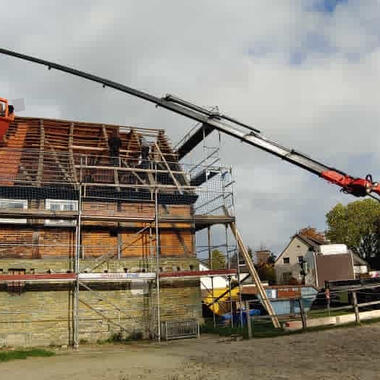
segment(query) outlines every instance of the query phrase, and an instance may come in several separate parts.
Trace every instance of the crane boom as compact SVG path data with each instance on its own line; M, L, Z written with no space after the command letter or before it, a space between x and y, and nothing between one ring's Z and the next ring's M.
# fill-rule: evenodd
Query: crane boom
M343 191L356 196L374 195L375 194L380 195L380 184L372 181L372 177L368 175L364 178L355 178L341 171L328 166L321 163L296 150L287 148L263 136L260 131L253 127L236 119L218 112L213 112L172 95L167 95L161 98L119 83L106 79L59 64L5 49L0 48L0 53L6 55L25 60L46 66L50 69L54 69L95 82L99 83L104 87L109 87L145 100L158 106L196 121L207 127L209 131L215 129L220 131L256 147L317 175L326 180L341 187Z

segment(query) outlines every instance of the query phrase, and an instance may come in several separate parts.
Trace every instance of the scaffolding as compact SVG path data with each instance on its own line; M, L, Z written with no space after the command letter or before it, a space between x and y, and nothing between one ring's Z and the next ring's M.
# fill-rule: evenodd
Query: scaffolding
M211 168L207 161L196 165L179 164L177 153L170 148L170 143L161 130L147 129L23 118L12 124L7 137L7 146L0 147L0 203L1 215L0 226L6 229L7 238L0 243L0 255L4 258L41 258L64 257L68 264L57 269L52 261L47 261L52 267L45 271L33 268L1 268L0 283L3 289L21 292L46 286L69 287L72 291L72 344L78 348L82 328L81 307L86 307L119 330L123 330L123 317L130 318L131 311L126 312L116 303L105 296L100 288L106 284L117 284L121 288L127 287L151 294L148 313L151 321L149 332L157 341L161 339L161 285L168 286L175 281L195 281L208 276L236 276L236 270L230 268L229 260L226 268L218 269L198 270L194 233L209 228L213 225L230 223L235 217L220 214L221 206L215 207L216 201L225 206L224 197L227 191L219 182L227 178L231 170L217 166ZM85 231L90 227L106 226L115 234L116 246L108 246L101 238L89 241ZM107 156L109 138L115 128L119 131L124 147L116 158ZM41 233L45 228L57 231L57 235L72 234L73 238L69 242L46 240ZM138 267L113 270L113 262L126 259L126 255L139 262ZM183 257L194 259L194 263L187 267L175 263L179 250ZM116 319L95 305L99 299L118 315ZM192 310L200 310L201 304L182 305L187 314L197 316ZM211 169L214 173L212 182L207 178L200 181L198 172L206 172ZM149 147L149 157L141 158L142 136ZM165 236L165 229L170 229L178 238L173 245ZM126 240L119 231L122 226L133 230ZM192 243L180 230L184 228L193 231ZM90 295L94 300L95 306L88 299Z
M105 295L107 287L118 289L129 289L137 294L149 294L136 308L144 308L144 321L150 336L160 341L161 336L163 291L176 281L195 281L199 285L201 278L224 277L228 283L229 297L229 313L234 314L231 281L237 281L240 289L239 248L228 228L235 224L232 169L221 166L219 157L220 135L215 146L208 146L203 132L203 159L197 164L179 163L180 149L172 150L170 142L162 130L157 130L42 119L18 118L8 131L6 146L0 148L0 227L7 228L2 233L8 237L0 243L0 258L40 258L65 257L67 264L60 268L50 268L43 273L33 268L0 269L0 286L4 290L20 292L52 285L72 289L72 345L79 347L81 330L86 323L81 315L82 305L119 331L127 331L122 321L133 319L133 310L126 310ZM181 312L188 323L188 317L200 318L200 301L194 304L189 295L187 304L183 301ZM109 157L109 139L116 129L123 143L118 156ZM225 257L225 266L216 268L211 253L216 249L222 251ZM211 232L214 225L221 225L225 232L216 234L218 242L213 245ZM113 237L116 243L108 245L102 233L105 227ZM58 232L52 237L40 236L45 229ZM185 258L193 262L187 266L178 262ZM198 264L206 261L208 265L199 271ZM133 268L123 262L127 259L134 262ZM89 238L88 229L96 232ZM107 310L96 306L107 304ZM147 154L141 155L145 145ZM207 231L206 241L201 236ZM174 236L167 236L167 229ZM123 229L130 232L123 235Z

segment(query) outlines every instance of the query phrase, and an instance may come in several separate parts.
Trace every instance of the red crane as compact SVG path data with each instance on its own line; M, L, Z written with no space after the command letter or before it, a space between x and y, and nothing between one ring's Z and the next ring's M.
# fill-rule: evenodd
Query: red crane
M0 141L3 140L6 133L8 129L10 124L14 119L14 115L13 106L9 105L7 99L1 98L0 99Z
M158 106L192 119L202 124L202 129L195 132L178 150L179 157L183 157L191 147L196 145L200 137L209 134L214 130L218 130L265 151L317 175L331 183L341 187L342 191L360 197L368 195L380 201L380 184L373 181L372 176L368 175L364 178L357 178L317 161L298 151L284 147L262 135L260 131L227 115L211 111L171 95L160 98L147 93L94 75L52 62L0 48L0 53L46 66L50 69L55 69L99 83L104 87L109 87L153 103ZM7 118L0 119L1 121L10 123Z

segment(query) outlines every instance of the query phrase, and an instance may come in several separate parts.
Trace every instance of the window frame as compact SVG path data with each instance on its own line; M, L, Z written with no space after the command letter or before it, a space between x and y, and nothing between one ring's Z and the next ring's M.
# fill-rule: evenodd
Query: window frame
M45 199L45 209L49 211L78 211L78 201L69 199ZM76 227L76 220L58 219L45 219L44 226L61 227ZM65 210L65 205L74 205L74 208L70 210ZM60 206L57 210L56 208L52 209L51 207L56 205Z
M20 209L27 210L28 208L28 200L26 199L3 198L2 198L0 198L0 216L1 214L1 210L4 209ZM3 224L26 224L28 219L24 218L20 218L22 219L16 218L0 218L0 223ZM2 203L7 203L5 202L12 203L22 203L22 207L2 207Z
M289 264L290 264L290 258L288 257L284 257L283 260L283 264L286 264L284 265Z

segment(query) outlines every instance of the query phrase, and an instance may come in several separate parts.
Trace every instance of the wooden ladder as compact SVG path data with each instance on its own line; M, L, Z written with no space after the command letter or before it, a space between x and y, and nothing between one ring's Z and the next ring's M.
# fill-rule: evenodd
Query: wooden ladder
M275 328L280 328L281 326L272 306L269 300L262 283L256 270L254 264L250 255L246 247L243 242L242 238L236 226L235 222L230 222L229 225L238 245L239 250L242 254L247 267L253 281L257 288L263 304L269 315ZM226 216L230 216L226 208L225 209Z

